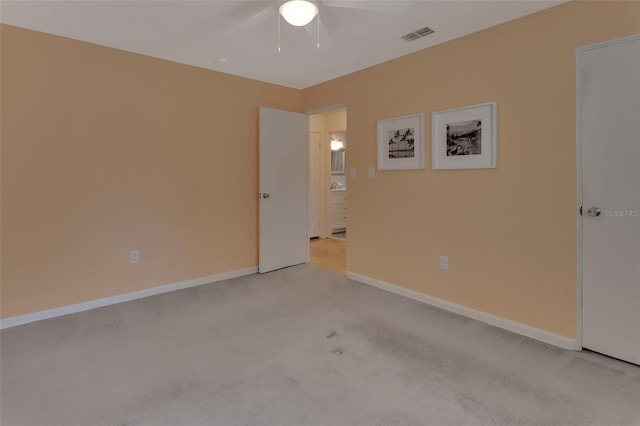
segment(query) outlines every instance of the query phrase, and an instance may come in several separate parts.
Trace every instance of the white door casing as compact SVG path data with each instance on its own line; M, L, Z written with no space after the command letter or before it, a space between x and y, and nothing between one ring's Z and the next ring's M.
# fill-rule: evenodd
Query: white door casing
M640 35L577 49L578 81L578 157L581 180L580 202L582 207L580 244L582 297L582 346L589 349L631 362L640 364ZM592 208L599 208L599 213Z
M310 132L309 135L309 218L309 238L319 237L320 233L320 209L321 187L321 136L319 132Z
M258 271L263 273L309 261L309 248L307 220L308 198L308 129L307 115L260 106L259 111L259 253Z

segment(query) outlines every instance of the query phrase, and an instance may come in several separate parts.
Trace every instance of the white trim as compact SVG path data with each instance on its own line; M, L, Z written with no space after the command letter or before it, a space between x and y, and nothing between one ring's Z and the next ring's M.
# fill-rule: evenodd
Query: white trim
M582 96L581 85L582 54L589 51L617 44L640 39L640 33L623 37L576 48L576 139L577 203L576 207L577 223L576 229L577 231L576 241L577 259L576 307L577 322L576 323L576 345L582 349L582 306L583 284L583 256L582 237L583 225L580 210L583 200L583 170L582 147L583 143L582 134Z
M339 103L341 104L337 104L330 106L321 108L305 112L305 114L309 116L319 114L323 114L339 110L346 109L347 109L347 104L345 103Z
M582 216L580 213L583 199L582 194L582 177L583 173L582 168L583 164L582 157L582 95L581 91L582 81L581 77L582 59L582 48L576 49L576 160L577 198L576 213L577 217L576 228L576 248L577 252L576 263L576 277L577 281L576 286L576 340L578 345L582 348L582 253Z
M579 350L576 340L510 320L496 316L461 305L401 287L375 279L351 272L347 272L347 277L354 280L421 302L467 317L522 335L556 346L566 349L573 350Z
M576 48L576 52L583 52L609 46L626 42L630 41L634 41L640 39L640 33L613 39L584 46Z
M252 274L257 272L257 267L251 267L243 269L221 273L189 280L160 286L142 290L75 304L8 318L0 320L0 329L4 329L33 322L88 310L156 295L175 291L220 281Z

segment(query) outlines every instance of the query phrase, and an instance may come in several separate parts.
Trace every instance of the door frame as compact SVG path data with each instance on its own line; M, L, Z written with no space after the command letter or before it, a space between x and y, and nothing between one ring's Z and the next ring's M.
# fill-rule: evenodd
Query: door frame
M330 230L328 235L325 234L328 227L326 223L325 211L328 207L328 195L324 186L321 186L320 196L320 237L325 238L330 237ZM308 118L313 115L329 113L337 110L344 109L348 110L347 103L338 103L330 106L312 110L305 112ZM322 153L328 141L321 137ZM325 184L322 179L325 175L326 170L321 170L321 185ZM325 128L322 136L328 134ZM310 195L310 186L307 191ZM323 166L321 158L321 167ZM347 115L347 122L348 120L348 113Z
M309 111L305 113L307 116L326 113L334 111L335 110L344 109L348 108L346 103L338 103L340 104L335 104L331 106L321 108Z
M317 237L320 237L322 233L322 222L321 218L322 204L322 160L321 156L322 152L322 136L321 132L312 131L308 128L308 141L309 145L308 158L308 181L307 202L309 205L313 195L312 180L312 150L316 150L318 170L319 177L317 176L319 181L317 190L318 206L316 214L317 214L318 224L318 233ZM318 135L319 144L317 148L313 148L311 145L311 137L313 133ZM308 228L310 225L311 213L311 209L308 210ZM313 238L309 231L308 239ZM307 121L309 116L307 114Z
M577 184L576 210L577 224L577 287L576 293L577 297L576 304L577 321L576 324L576 350L583 350L582 339L582 307L583 285L583 247L582 245L583 217L579 212L583 202L582 195L583 164L582 160L583 150L582 119L582 94L581 90L582 84L581 74L582 64L582 54L589 51L609 46L640 39L640 33L627 36L621 37L576 48L576 162Z

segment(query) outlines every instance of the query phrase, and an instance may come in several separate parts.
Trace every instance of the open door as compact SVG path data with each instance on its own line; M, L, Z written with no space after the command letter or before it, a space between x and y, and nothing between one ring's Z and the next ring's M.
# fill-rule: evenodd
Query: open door
M308 262L309 258L309 247L307 222L308 216L308 201L307 197L308 183L308 129L307 115L260 106L259 114L259 272L263 273L286 267Z

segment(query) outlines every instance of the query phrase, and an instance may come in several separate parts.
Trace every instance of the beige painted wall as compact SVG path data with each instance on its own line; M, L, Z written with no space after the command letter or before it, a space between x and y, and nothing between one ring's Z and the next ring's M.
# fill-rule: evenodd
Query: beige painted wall
M303 91L293 90L39 33L2 26L1 124L2 210L1 314L3 318L256 265L257 253L257 105L307 112L340 103L348 105L349 165L358 169L358 179L349 181L349 270L569 337L576 334L576 276L575 47L640 32L640 2L572 2L392 61ZM485 102L499 102L499 167L494 170L378 172L374 180L366 179L366 168L376 164L375 131L377 119ZM131 266L128 259L130 249L141 249L142 263ZM450 256L450 271L438 270L438 255Z
M640 2L572 2L304 90L303 108L312 110L343 102L348 106L349 154L350 167L357 167L358 179L349 181L348 250L348 270L568 337L576 337L576 176L575 137L575 49L580 46L640 32ZM430 112L488 101L499 102L499 141L498 168L489 170L430 170ZM427 169L414 171L378 171L374 180L366 179L366 168L376 165L376 120L419 112L427 113ZM442 272L438 266L438 255L449 255L450 269Z
M1 29L2 83L2 253L1 314L4 318L257 265L257 107L262 105L300 112L301 91L289 89L81 42L3 25ZM141 264L128 263L131 249L141 249Z
M331 133L338 131L343 131L347 129L347 111L343 109L326 113L325 114L325 125L327 132Z

